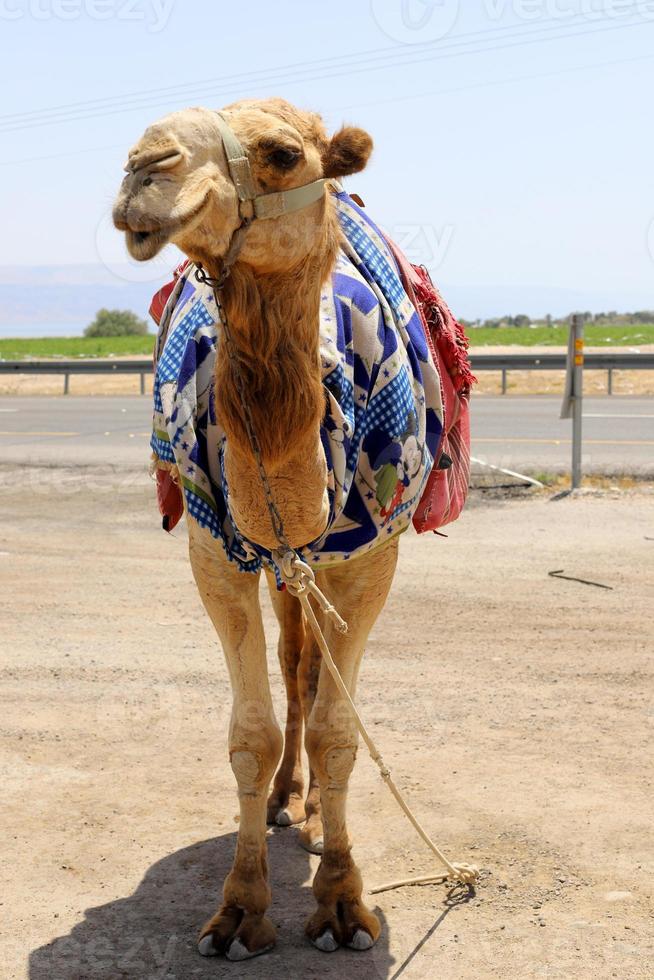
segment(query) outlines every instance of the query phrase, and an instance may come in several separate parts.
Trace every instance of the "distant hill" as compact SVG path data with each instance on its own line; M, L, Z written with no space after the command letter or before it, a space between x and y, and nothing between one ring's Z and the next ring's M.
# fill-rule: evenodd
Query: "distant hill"
M7 336L65 333L80 334L100 307L130 309L142 317L146 315L151 296L170 276L173 266L159 262L141 266L117 265L110 269L101 264L23 267L0 266L0 334ZM574 290L538 285L455 285L442 281L436 271L434 278L449 305L458 316L471 320L523 313L535 319L550 314L556 318L576 309L597 312L604 310L628 311L654 307L654 294L636 290Z
M48 333L56 332L57 325L68 332L81 333L100 307L130 309L142 316L146 315L152 293L169 277L170 269L163 268L154 273L155 278L145 282L134 282L115 274L99 264L93 265L50 267L0 267L0 333L7 335L12 329L28 336L32 331L51 325ZM124 274L130 275L127 267Z

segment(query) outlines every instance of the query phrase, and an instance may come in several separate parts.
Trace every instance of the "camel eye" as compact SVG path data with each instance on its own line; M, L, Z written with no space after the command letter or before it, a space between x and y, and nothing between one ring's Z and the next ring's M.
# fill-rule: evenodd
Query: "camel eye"
M287 170L296 165L301 155L301 151L286 147L280 148L275 149L269 153L267 158L270 163L280 169Z
M142 182L142 186L147 186L152 185L153 181L152 177L148 176L147 178L146 176Z

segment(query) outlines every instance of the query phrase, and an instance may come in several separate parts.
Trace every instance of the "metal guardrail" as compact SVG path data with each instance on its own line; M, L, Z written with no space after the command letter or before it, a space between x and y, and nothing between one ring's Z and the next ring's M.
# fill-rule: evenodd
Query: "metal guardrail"
M502 376L502 395L507 392L507 376L509 370L566 370L568 356L564 353L548 354L529 354L521 353L519 354L478 354L471 357L473 371L500 371ZM654 353L586 353L584 359L584 370L607 370L607 393L611 396L613 388L613 370L654 369Z
M70 374L140 374L140 393L145 395L145 374L153 374L153 363L151 358L145 359L57 359L0 361L0 374L64 374L64 394L69 394Z
M69 394L70 374L140 374L141 395L145 393L145 376L153 373L152 359L68 359L0 361L0 374L64 374L64 394ZM471 358L473 371L500 371L502 376L502 394L506 393L508 371L513 370L553 370L564 371L566 367L566 353L548 354L511 353L505 354L476 354ZM654 353L608 353L586 353L585 358L585 370L607 370L607 393L612 395L613 370L654 369Z

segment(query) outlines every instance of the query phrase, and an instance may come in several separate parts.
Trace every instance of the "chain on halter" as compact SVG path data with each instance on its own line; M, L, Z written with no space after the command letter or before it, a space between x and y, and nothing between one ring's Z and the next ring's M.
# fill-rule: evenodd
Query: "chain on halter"
M211 286L222 329L226 352L229 360L243 415L243 422L257 468L272 526L273 532L283 552L295 554L287 538L282 517L276 504L268 475L263 460L263 456L253 419L241 366L241 357L234 340L227 314L220 295L231 272L231 266L223 262L221 275L216 278L208 276L202 267L198 266L195 273L196 279Z
M222 328L226 352L229 360L243 415L244 426L256 464L272 526L279 548L271 552L272 560L288 590L304 604L311 594L327 617L332 619L339 632L347 632L347 624L315 583L315 573L306 562L302 560L288 540L282 518L276 503L268 475L263 460L263 456L247 395L246 383L241 368L241 358L235 342L226 311L220 295L231 272L231 267L239 250L234 250L229 264L223 259L220 277L210 277L199 264L195 271L196 280L211 286Z

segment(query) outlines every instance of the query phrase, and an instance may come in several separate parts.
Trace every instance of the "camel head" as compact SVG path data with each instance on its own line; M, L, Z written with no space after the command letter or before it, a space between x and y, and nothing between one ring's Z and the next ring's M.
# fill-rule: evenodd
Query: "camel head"
M125 232L128 251L134 259L144 261L154 257L168 242L174 243L191 259L209 268L226 252L233 235L242 222L237 192L231 177L216 112L202 108L191 108L170 114L148 128L129 153L125 176L113 212L114 226ZM237 102L223 110L226 121L247 153L257 195L290 190L323 178L339 178L364 169L373 147L369 135L356 127L344 127L329 139L319 115L299 110L281 99ZM265 220L255 220L248 232L239 258L261 271L274 271L293 264L309 253L324 231L324 221L328 219L325 193L317 202L292 213Z

